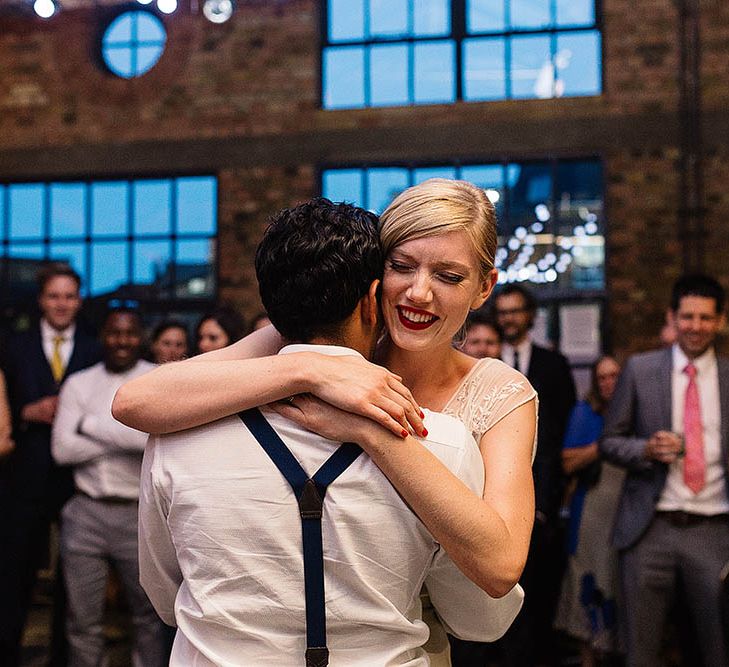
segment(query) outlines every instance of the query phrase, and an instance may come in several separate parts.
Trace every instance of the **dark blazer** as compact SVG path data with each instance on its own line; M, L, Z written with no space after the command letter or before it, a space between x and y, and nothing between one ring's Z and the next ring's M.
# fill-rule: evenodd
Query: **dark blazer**
M58 509L73 491L73 487L70 469L57 467L52 460L50 449L51 426L45 424L25 422L19 417L24 406L46 396L57 394L62 383L68 375L96 363L101 357L101 349L97 340L77 326L72 354L61 383L56 383L43 350L39 325L29 331L12 337L8 342L5 358L6 374L9 398L14 419L14 433L16 449L4 466L4 483L9 486L9 492L17 499L40 501L52 512Z
M555 519L561 500L561 453L564 436L570 412L576 401L576 395L574 382L568 361L562 354L537 345L532 344L530 362L527 374L528 379L537 392L539 399L537 449L534 463L535 493L536 510L541 512L549 519Z
M635 355L629 359L620 377L606 415L604 432L600 442L600 448L605 458L627 469L613 533L613 545L619 549L625 549L636 543L648 527L654 515L656 505L664 488L668 471L668 464L644 459L644 453L647 440L655 431L672 429L672 349L668 348ZM721 418L721 443L725 473L725 480L729 480L729 359L717 356Z

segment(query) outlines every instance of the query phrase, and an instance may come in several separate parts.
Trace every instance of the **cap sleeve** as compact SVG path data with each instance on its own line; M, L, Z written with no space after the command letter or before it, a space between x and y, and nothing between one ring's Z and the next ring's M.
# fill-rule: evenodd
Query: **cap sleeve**
M486 358L478 361L465 378L455 393L448 402L443 411L459 419L469 428L478 443L482 435L515 409L537 397L536 392L524 375L497 359ZM534 404L535 414L537 409L537 400Z

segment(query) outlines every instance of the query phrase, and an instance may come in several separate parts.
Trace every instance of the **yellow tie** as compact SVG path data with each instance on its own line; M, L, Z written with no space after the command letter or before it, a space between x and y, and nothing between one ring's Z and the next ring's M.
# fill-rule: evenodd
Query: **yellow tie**
M61 355L61 345L64 341L64 337L60 336L54 336L53 341L53 351L50 363L50 365L53 377L56 383L60 383L65 371L64 364Z

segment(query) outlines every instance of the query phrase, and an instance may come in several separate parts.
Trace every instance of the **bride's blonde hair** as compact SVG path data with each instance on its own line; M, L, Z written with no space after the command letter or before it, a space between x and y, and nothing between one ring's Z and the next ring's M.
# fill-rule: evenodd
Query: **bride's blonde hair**
M406 189L395 198L380 217L380 238L386 256L399 245L407 241L462 230L468 235L479 261L483 279L493 269L497 242L496 218L494 206L482 189L466 181L433 178Z

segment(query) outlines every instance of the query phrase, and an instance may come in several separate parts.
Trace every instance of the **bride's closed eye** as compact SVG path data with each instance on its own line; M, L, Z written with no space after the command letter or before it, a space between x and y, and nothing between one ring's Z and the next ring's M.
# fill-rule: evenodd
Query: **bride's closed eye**
M446 272L442 272L437 274L439 279L446 283L455 284L461 283L464 279L464 276L458 274Z
M390 259L388 262L388 267L397 272L404 273L409 271L413 268L411 265L401 261Z

